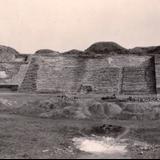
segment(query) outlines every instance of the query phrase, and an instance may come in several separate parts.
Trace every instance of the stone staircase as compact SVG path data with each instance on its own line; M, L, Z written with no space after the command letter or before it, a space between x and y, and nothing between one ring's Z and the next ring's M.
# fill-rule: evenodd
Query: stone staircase
M39 65L38 65L36 57L32 57L31 61L28 68L27 72L21 85L19 89L19 92L25 92L29 93L34 92L37 90L37 83L36 85L37 81L37 72L39 68Z

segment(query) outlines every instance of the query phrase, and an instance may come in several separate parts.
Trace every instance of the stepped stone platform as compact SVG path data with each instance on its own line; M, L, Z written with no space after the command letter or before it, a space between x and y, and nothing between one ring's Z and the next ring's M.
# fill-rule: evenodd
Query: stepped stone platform
M0 46L0 92L6 88L7 92L9 87L13 91L13 89L21 93L65 93L82 94L84 95L89 93L96 94L135 95L155 95L160 93L160 47L137 47L133 49L127 49L113 42L99 42L92 45L87 49L85 51L73 50L62 53L48 49L43 49L35 52L35 54L21 54L9 47Z
M37 81L37 72L39 68L39 65L36 58L34 57L33 57L30 62L28 68L28 69L25 75L22 83L21 84L20 89L19 87L19 92L33 92L37 90L36 79Z

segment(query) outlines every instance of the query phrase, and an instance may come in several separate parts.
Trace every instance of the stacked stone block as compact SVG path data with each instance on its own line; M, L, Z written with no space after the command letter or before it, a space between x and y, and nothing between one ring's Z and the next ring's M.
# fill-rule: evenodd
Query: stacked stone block
M154 67L152 64L151 66L145 67L146 66L138 67L124 67L123 70L122 87L122 94L152 94L156 94L156 89L155 76Z

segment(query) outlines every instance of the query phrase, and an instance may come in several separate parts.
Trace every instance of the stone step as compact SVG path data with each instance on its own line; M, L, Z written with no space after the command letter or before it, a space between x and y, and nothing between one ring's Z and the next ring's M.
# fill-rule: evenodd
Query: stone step
M19 90L19 92L35 92L37 89L37 83L36 85L37 77L37 72L39 68L39 66L40 65L36 64L36 59L34 58L32 58L30 64L28 68L28 70L26 74Z

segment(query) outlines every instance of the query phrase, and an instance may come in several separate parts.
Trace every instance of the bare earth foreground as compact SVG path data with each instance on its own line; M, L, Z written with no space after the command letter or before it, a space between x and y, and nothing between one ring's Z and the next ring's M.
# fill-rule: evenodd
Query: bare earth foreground
M37 159L47 158L56 159L61 158L65 159L82 158L111 158L109 157L117 158L136 158L141 159L147 158L151 159L156 158L160 158L160 120L152 120L154 121L147 120L143 121L137 120L126 120L92 119L82 119L84 120L61 118L42 118L35 116L32 114L29 115L17 112L14 109L24 104L28 101L35 100L35 98L40 99L51 98L51 95L44 96L40 95L38 96L34 95L4 95L6 94L0 96L1 105L0 106L0 159L6 159L11 158L15 159L19 158L26 159L32 158L31 159L39 158ZM103 124L108 125L117 125L126 128L126 132L119 138L122 139L127 143L126 148L127 152L121 157L121 154L116 155L113 151L109 154L93 154L79 149L74 143L73 139L82 137L85 138L94 137L93 134L95 133L90 133L94 127L98 126L102 126ZM107 133L100 136L103 137L108 137Z

